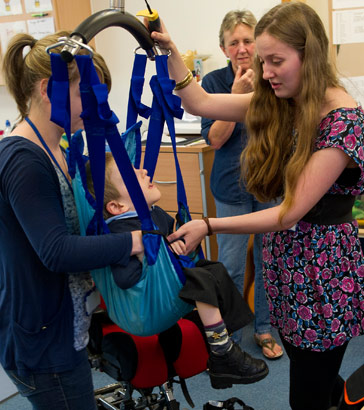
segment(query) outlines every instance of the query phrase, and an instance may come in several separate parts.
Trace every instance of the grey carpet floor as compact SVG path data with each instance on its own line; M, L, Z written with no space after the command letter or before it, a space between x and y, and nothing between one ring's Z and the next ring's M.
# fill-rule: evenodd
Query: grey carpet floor
M237 397L241 399L256 410L289 410L288 397L288 374L289 364L286 354L281 359L274 361L268 361L270 371L267 377L261 381L257 383L249 385L237 385L232 388L223 390L215 390L211 388L209 378L207 373L203 373L186 380L189 393L197 410L202 410L203 404L210 400L225 400L231 397ZM341 374L345 379L354 371L364 363L364 336L353 339L350 343L341 368ZM244 330L242 345L244 349L254 356L261 357L261 349L253 342L253 329L252 325L248 325ZM31 410L31 407L27 400L18 395L14 396L0 404L0 410ZM97 371L93 371L93 376L95 388L101 387L114 382L110 377ZM174 396L180 403L180 409L191 409L191 407L186 401L179 385L174 385Z

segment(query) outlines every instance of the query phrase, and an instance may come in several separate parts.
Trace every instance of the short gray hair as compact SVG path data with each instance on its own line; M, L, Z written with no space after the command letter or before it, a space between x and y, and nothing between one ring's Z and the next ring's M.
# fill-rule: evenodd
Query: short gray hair
M257 23L256 19L252 12L248 10L232 10L226 14L221 24L219 34L219 40L220 46L224 47L224 33L227 31L232 32L238 24L244 24L252 28L254 28Z

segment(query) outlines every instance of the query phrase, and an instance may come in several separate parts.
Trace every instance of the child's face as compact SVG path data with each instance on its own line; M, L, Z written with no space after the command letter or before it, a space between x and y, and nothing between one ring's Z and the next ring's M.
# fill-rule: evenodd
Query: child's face
M148 206L152 206L154 204L161 198L161 194L157 186L150 182L150 178L147 174L147 170L143 169L134 169L136 175L141 188ZM113 162L110 177L112 183L120 194L121 201L125 203L129 208L129 210L135 210L134 206L131 199L124 182L122 178L115 162Z

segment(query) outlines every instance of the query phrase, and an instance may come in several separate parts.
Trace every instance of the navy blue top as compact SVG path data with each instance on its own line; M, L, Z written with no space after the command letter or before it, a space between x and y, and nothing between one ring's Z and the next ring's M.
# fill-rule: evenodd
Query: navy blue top
M127 233L88 237L84 237L68 234L65 219L59 182L54 166L43 149L25 138L11 136L0 141L0 362L6 370L17 370L21 373L33 372L37 373L66 371L76 367L85 351L76 352L73 346L73 306L68 284L68 273L75 273L116 263L127 266L132 246L131 234Z
M236 204L244 202L249 194L245 190L244 186L240 178L240 157L242 150L246 147L247 137L246 129L243 123L236 123L235 127L231 136L220 149L215 150L215 157L211 174L210 185L211 190L214 196L218 201L230 204ZM234 79L234 75L231 64L226 67L215 70L204 76L202 82L202 86L208 93L231 93L231 89ZM208 135L211 125L215 122L213 120L202 118L201 123L201 134L209 145Z
M110 267L116 284L123 289L127 289L139 282L143 270L143 266L137 256L131 256L129 264L126 267L119 264L115 264ZM167 212L155 205L151 211L151 216L153 221L161 233L166 236L173 232L174 220ZM135 217L119 219L115 219L108 224L110 231L116 233L129 232L141 229L141 223L139 218L136 215Z

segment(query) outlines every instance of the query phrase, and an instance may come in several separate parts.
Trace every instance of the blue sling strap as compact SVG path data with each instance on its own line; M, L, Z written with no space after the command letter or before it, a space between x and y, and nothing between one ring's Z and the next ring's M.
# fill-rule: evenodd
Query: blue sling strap
M178 159L175 134L174 117L182 118L183 112L181 106L181 99L173 93L175 85L175 81L169 78L167 63L168 55L156 56L156 64L157 74L152 77L150 81L150 86L153 93L153 98L152 111L145 154L144 168L148 170L148 175L153 176L157 162L161 141L164 123L166 122L171 140L173 151L177 184L177 201L178 205L177 222L177 227L191 219L187 203L187 199L181 171ZM202 250L198 250L201 258L203 257Z
M172 253L160 235L153 231L158 228L152 222L149 210L131 164L126 150L116 127L118 120L108 105L107 98L108 94L106 85L100 83L90 56L76 56L81 76L80 88L83 107L82 117L84 122L91 166L91 172L94 179L95 191L103 199L105 162L105 140L107 142L118 166L141 221L144 232L143 239L145 250L145 259L143 265L143 273L140 281L130 289L121 290L114 281L110 268L99 269L92 272L96 284L103 296L111 319L125 330L137 335L148 335L157 333L170 327L182 316L192 310L193 306L185 303L177 296L183 284L182 266L193 266L191 259L187 257L176 258ZM107 232L102 216L102 209L96 212L101 202L98 197L93 201L89 199L84 170L84 159L82 155L82 133L76 133L70 140L69 167L74 175L73 184L78 209L81 214L86 207L84 226L91 218L91 223L88 227L88 233L98 234ZM101 163L93 168L93 163L101 158ZM136 128L134 123L128 130Z
M90 160L91 171L94 187L97 206L95 217L96 221L96 226L100 226L103 220L102 213L103 208L105 163L105 142L107 142L119 168L124 167L123 174L123 178L132 199L136 198L134 205L142 223L142 229L147 231L154 229L149 210L138 182L133 168L129 160L129 158L116 126L118 120L115 114L111 110L108 104L108 92L106 84L101 84L93 64L92 58L88 55L76 56L76 59L81 77L80 86L82 103L84 108L82 116L85 128Z
M168 55L155 56L156 68L157 74L153 76L150 81L150 86L153 93L152 112L149 123L149 125L144 163L144 168L148 170L148 175L153 179L161 143L164 125L167 118L172 117L182 118L183 112L181 106L181 99L172 93L175 86L175 81L170 79L168 75L167 62ZM173 136L170 133L172 139L174 135L174 124L172 119ZM171 124L167 124L169 129Z
M135 127L134 138L131 138L131 131L137 122L137 117L139 115L147 119L150 115L151 109L141 102L141 96L143 91L145 70L147 59L146 55L135 54L135 56L130 87L128 105L127 119L126 123L127 131L123 134L122 138L128 152L130 158L136 169L140 167L141 157L141 140L140 127Z
M47 92L48 96L51 100L52 104L51 109L51 120L64 129L67 136L71 135L70 124L70 105L69 90L68 69L67 64L63 64L60 55L52 53L51 56L51 63L52 75L48 83Z

